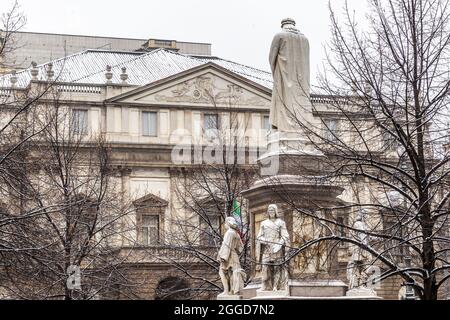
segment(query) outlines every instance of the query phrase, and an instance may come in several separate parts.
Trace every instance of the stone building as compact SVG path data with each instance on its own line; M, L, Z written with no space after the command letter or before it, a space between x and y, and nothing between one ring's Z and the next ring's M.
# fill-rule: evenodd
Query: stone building
M205 127L211 127L211 119L215 119L215 125L227 126L233 113L240 120L249 124L249 128L260 130L265 126L270 100L271 75L263 71L208 55L200 56L185 55L165 48L150 51L133 52L102 50L88 50L30 68L1 78L2 99L13 98L13 92L28 92L41 87L53 80L65 113L77 119L77 125L87 130L83 134L87 139L100 133L105 135L113 150L113 163L122 172L115 182L123 187L129 201L135 208L134 223L136 227L129 236L138 242L119 240L122 254L130 254L129 265L134 267L129 276L145 283L138 290L142 298L162 298L157 294L166 287L188 285L175 265L183 264L188 265L191 271L203 275L211 271L188 256L167 246L167 235L172 228L171 219L180 205L177 201L173 183L177 169L186 166L173 164L171 155L173 147L186 137L194 143L202 142ZM201 248L210 256L216 255L215 249ZM212 105L207 94L214 94L216 104Z
M30 67L32 61L41 64L89 49L94 49L116 51L125 51L129 52L138 51L148 51L163 48L184 54L194 55L211 56L211 44L206 43L188 42L169 39L141 39L110 37L91 36L32 32L15 32L12 39L15 50L12 54L5 58L9 65L13 66L17 69L25 69ZM2 35L0 32L0 44L2 41Z
M85 128L86 139L100 133L104 134L111 145L114 165L122 172L116 179L135 209L131 217L135 226L126 239L135 239L137 246L131 240L121 239L118 244L121 253L129 257L130 276L143 282L138 289L140 298L162 299L161 291L188 287L194 284L184 277L177 266L186 265L195 275L216 277L209 268L186 254L168 246L171 240L167 235L177 227L172 224L175 216L185 215L176 193L175 181L177 173L188 164L174 164L172 154L173 148L181 142L194 145L205 145L205 130L230 127L231 118L236 118L245 128L244 133L246 148L253 148L257 154L264 153L267 145L265 133L269 129L268 118L271 99L272 77L270 73L237 63L211 56L208 45L194 48L177 43L179 52L167 49L144 51L87 50L29 68L0 78L1 95L7 99L15 92L24 92L53 82L64 111L76 118L80 127ZM338 128L339 116L328 107L329 97L313 95L312 99L319 109L315 117L324 117L328 124L327 128ZM400 288L399 282L392 280L385 282L379 292L382 297L396 299ZM340 277L345 281L345 269L348 261L346 247L339 247L338 252L338 264L341 268ZM216 256L215 248L201 246L199 241L198 246L209 256ZM126 44L121 50L142 44L141 39L132 44ZM349 190L343 196L350 201L356 195ZM255 161L246 164L254 165Z

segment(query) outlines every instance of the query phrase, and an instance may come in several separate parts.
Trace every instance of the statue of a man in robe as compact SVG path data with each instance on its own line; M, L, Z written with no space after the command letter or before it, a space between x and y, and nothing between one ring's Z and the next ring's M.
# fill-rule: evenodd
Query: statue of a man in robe
M290 245L290 237L285 223L278 215L278 207L273 204L268 207L268 219L262 222L259 233L256 240L256 247L257 271L262 271L262 291L279 291L288 290L288 285L289 275L288 264L286 261L287 249Z
M269 59L273 76L273 85L272 104L270 112L270 123L273 130L277 130L283 132L298 132L300 120L303 124L312 118L312 110L310 100L310 52L308 39L295 28L295 21L289 18L282 21L282 32L275 35L271 46Z
M360 247L356 245L352 244L349 249L350 260L348 266L347 271L347 275L349 283L349 290L360 288L365 286L368 278L365 268L365 264L369 258L367 253ZM360 243L364 245L369 245L368 236L366 233L368 228L364 220L365 210L360 210L357 214L355 223L352 227L358 231L354 231L352 237Z
M243 288L246 275L244 271L241 267L239 257L243 250L244 246L238 231L239 229L238 224L233 217L226 218L225 225L227 230L224 236L223 242L218 254L218 260L220 263L219 274L224 287L224 293L221 295L227 296L238 295Z

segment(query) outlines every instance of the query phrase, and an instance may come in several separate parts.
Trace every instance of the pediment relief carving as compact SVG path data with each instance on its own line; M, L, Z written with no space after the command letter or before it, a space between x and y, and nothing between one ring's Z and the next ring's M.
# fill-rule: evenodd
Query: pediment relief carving
M206 73L190 79L185 80L167 88L139 97L134 101L141 102L164 104L187 104L210 105L234 107L244 106L249 107L253 106L264 107L269 107L270 103L270 99L256 93L242 85L211 73Z

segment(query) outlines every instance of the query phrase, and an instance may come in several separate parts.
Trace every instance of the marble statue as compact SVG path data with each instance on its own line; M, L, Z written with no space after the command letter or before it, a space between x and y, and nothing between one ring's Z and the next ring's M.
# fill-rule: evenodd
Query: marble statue
M256 241L256 247L257 271L262 271L262 286L261 291L282 291L288 289L289 271L286 262L286 248L290 246L290 237L285 222L278 216L278 207L273 204L268 207L268 219L262 222Z
M241 267L239 257L243 250L244 246L238 231L238 224L233 217L228 217L225 224L227 230L224 236L223 242L218 254L218 260L220 263L219 274L224 287L224 291L223 296L237 296L244 286L244 282L246 276L244 271Z
M271 46L269 59L273 76L273 87L272 104L270 112L270 123L273 130L277 130L283 132L294 132L298 131L298 121L303 118L307 120L312 116L312 112L310 100L310 52L308 39L295 28L295 21L289 18L282 21L282 32L275 35Z
M350 259L347 270L347 276L349 283L349 290L357 289L366 286L366 284L368 277L367 273L365 271L365 264L368 260L368 256L367 252L360 247L356 245L352 244L349 250ZM354 222L353 228L357 230L353 232L353 238L362 244L367 245L369 244L368 235L364 232L368 230L367 225L364 220L365 210L360 210L357 214L355 224Z

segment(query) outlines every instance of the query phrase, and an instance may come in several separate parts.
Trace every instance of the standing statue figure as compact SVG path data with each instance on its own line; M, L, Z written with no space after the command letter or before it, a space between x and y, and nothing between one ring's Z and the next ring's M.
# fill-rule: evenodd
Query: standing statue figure
M289 18L282 21L282 32L276 34L271 46L269 59L273 76L273 85L272 104L270 112L270 122L272 129L284 132L298 132L298 121L307 120L311 120L312 114L312 110L310 100L310 52L308 39L295 28L295 21Z
M273 204L268 207L268 219L262 222L259 233L256 240L257 241L256 246L257 271L262 271L262 286L261 291L279 291L288 290L289 271L286 261L286 256L287 252L286 247L290 247L290 237L285 223L278 215L278 207Z
M244 246L238 231L238 224L233 217L227 217L225 225L227 230L224 237L221 247L218 254L218 260L220 263L219 274L224 287L224 292L221 296L232 296L239 295L239 293L243 288L246 275L244 271L241 267L239 257L243 250Z
M367 273L365 271L365 265L368 259L367 252L360 247L356 245L352 244L349 250L350 259L347 270L347 276L349 283L349 290L357 289L366 286L366 284L368 277ZM365 211L361 209L357 214L355 224L354 222L353 228L359 231L354 231L353 238L363 245L369 245L368 236L365 232L369 229L364 221L364 217Z

